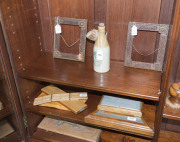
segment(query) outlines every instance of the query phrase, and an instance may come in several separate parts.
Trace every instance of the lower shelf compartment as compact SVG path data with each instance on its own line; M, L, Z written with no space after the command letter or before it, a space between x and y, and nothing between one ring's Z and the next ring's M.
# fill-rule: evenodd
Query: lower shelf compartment
M53 117L58 118L64 119L70 121L82 123L84 123L84 117L88 115L97 109L97 106L101 98L101 96L95 95L88 95L88 99L86 103L88 107L87 107L85 111L83 111L78 114L77 115L69 111L61 110L47 107L37 106L33 106L33 103L29 104L28 109L27 107L27 111L33 112L35 113L44 115ZM30 101L33 102L33 101L34 100Z
M73 139L70 137L68 137L68 138L63 135L61 135L54 133L45 131L41 129L37 129L37 130L34 134L32 138L29 142L63 142L82 142L80 141L76 141L79 139ZM127 142L125 141L130 142L151 142L151 140L144 139L136 137L123 134L111 132L109 131L102 131L100 141L103 142ZM180 140L180 134L178 133L167 131L165 131L161 130L160 133L159 137L158 142L179 142ZM63 141L64 140L66 141Z
M42 129L37 129L37 130L34 134L32 138L35 139L30 141L31 142L86 142L88 141L78 139L76 138L71 137L59 134L48 131L46 131ZM150 142L150 140L148 140L127 135L115 133L107 131L102 131L101 134L100 141L103 142L124 142L128 141L127 142L131 141L136 142Z
M29 106L25 109L28 111L40 115L38 114L52 117L73 122L76 122L82 124L88 125L90 126L94 124L84 122L86 121L85 120L86 115L87 116L96 110L99 103L101 99L101 96L97 95L88 94L88 99L86 103L88 107L87 108L87 109L77 115L69 111L60 110L52 108L37 106L33 106L33 101L32 99L31 103L27 105ZM143 116L142 117L150 128L153 130L155 117L155 110L156 106L154 105L148 104L144 104L144 106L142 112ZM147 138L152 138L153 136L153 134L149 135L145 135L141 133L138 132L136 133L129 131L120 130L116 130L110 127L105 127L97 125L96 126L96 127L101 128L110 129L120 132L124 132L129 134L133 134ZM131 126L132 122L129 122L129 126ZM139 126L141 126L140 124Z

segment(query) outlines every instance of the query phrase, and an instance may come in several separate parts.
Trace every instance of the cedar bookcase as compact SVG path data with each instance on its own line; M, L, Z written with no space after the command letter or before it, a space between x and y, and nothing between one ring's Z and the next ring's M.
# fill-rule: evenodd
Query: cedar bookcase
M107 130L111 134L120 133L126 135L131 135L145 139L157 141L163 116L166 116L167 109L163 112L165 103L165 99L168 93L168 87L171 81L174 68L178 63L179 59L175 56L175 50L178 46L177 40L179 37L179 16L180 2L172 0L158 0L154 1L150 0L139 0L135 1L129 0L72 0L0 0L2 25L8 52L17 89L25 122L25 126L28 134L27 140L30 139L46 141L55 141L60 140L73 141L80 141L78 140L38 129L37 127L44 116L48 116L103 129L102 136ZM100 74L93 71L93 43L87 40L86 53L86 57L85 62L79 62L53 58L53 46L54 16L88 19L88 30L95 29L100 22L105 22L108 35L108 39L111 49L111 62L109 73ZM163 72L126 67L124 67L124 58L126 45L128 22L132 21L149 23L170 24L170 30L166 53L166 59L164 62L164 68ZM129 98L136 100L140 100L144 102L143 117L147 124L152 128L154 132L153 136L145 135L128 131L115 130L109 127L94 126L90 124L85 123L84 117L96 110L98 104L103 94L119 97ZM49 84L53 84L67 91L87 91L89 98L87 102L88 108L80 114L76 115L70 112L45 107L33 106L33 99L38 96L41 88ZM150 53L156 49L159 38L158 34L154 32L149 32L139 31L137 36L134 40L134 44L140 52L146 54ZM76 37L79 29L71 26L66 26L62 28L64 38L70 43L77 40ZM133 60L145 62L154 62L156 59L156 53L146 57L142 57L133 50L132 55ZM70 49L65 46L62 42L63 52L78 54L78 44ZM107 140L102 138L102 142Z

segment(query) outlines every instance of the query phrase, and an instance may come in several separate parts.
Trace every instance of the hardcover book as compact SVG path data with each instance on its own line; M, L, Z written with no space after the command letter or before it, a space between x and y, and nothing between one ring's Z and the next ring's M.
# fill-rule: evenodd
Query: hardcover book
M115 97L104 95L101 100L101 101L98 106L97 108L98 110L102 110L104 111L116 113L124 115L134 116L141 117L142 115L142 104L144 104L140 101L133 100L129 99L119 98L120 97Z

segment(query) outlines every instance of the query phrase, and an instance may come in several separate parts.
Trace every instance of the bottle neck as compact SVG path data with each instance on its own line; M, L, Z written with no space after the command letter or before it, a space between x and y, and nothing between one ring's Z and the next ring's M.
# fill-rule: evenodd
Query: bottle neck
M109 45L107 39L106 40L105 29L104 31L102 30L98 30L99 32L98 37L95 43L95 46L98 47L108 47Z
M98 35L98 38L106 38L105 31L100 31Z

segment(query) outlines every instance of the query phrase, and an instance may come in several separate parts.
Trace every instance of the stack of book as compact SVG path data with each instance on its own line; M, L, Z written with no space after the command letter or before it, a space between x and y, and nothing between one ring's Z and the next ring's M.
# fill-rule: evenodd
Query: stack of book
M121 98L109 96L104 95L101 100L100 104L98 105L97 109L100 110L113 113L119 114L123 115L132 116L142 117L142 109L143 103L140 101L133 100Z
M104 95L101 100L98 106L97 105L97 110L94 112L85 117L85 121L86 123L90 123L95 125L99 125L104 127L108 127L112 129L116 129L126 131L130 131L133 133L137 133L137 131L142 134L144 135L148 135L153 136L153 131L146 123L143 119L142 116L143 103L140 101L115 97Z
M87 105L84 103L87 101L88 97L87 92L82 92L68 93L64 91L59 88L52 85L50 85L41 89L41 91L42 91L38 97L34 99L34 101L33 105L37 105L46 107L50 107L62 110L71 111L76 114L79 114L77 113L81 112L87 108Z

